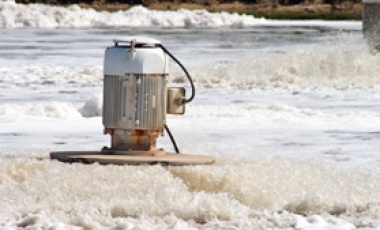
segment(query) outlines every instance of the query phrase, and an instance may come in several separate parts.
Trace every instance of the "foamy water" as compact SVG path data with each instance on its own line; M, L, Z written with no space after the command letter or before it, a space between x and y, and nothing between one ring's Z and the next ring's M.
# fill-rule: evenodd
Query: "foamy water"
M86 229L108 228L127 229L132 227L149 228L169 228L182 229L205 228L217 229L221 227L242 228L293 228L301 229L317 225L319 229L329 229L336 224L342 229L352 229L356 226L375 224L378 216L379 184L379 178L357 169L343 170L323 161L311 162L307 160L286 158L271 159L267 157L254 159L230 158L218 158L218 162L212 166L192 166L165 168L161 166L108 166L75 164L69 165L47 160L25 159L6 159L2 161L1 176L2 186L1 193L8 198L0 200L3 214L0 220L10 226L46 226L55 229L82 227ZM25 207L34 207L26 213ZM11 213L20 213L16 217ZM309 215L314 213L322 216ZM363 214L367 219L362 219Z
M66 8L60 7L48 6L41 4L27 4L29 5L16 4L13 0L0 2L0 28L22 28L26 27L43 28L54 28L58 27L63 28L94 27L172 27L239 27L268 25L289 25L289 24L301 26L324 26L342 29L360 29L361 23L357 23L316 21L305 23L301 21L288 22L274 21L269 21L262 18L255 18L251 16L226 13L211 13L204 10L190 10L182 9L175 11L164 11L150 10L141 6L135 6L128 10L113 12L99 12L92 9L85 9L81 8L77 5L72 5Z
M238 14L218 13L213 14L203 10L198 10L192 11L183 9L172 12L168 12L149 10L141 6L136 6L126 11L120 11L112 13L106 12L100 12L90 9L83 9L76 5L73 5L66 8L58 7L51 7L40 4L23 5L17 4L11 1L3 1L0 5L1 12L0 15L0 27L5 28L36 27L40 28L61 27L98 27L113 26L136 27L148 27L152 26L171 27L207 27L230 26L238 27L259 24L265 20L261 19L257 19L247 16L239 16Z
M378 145L380 137L379 80L379 56L370 54L362 39L360 22L289 21L274 21L223 13L183 10L168 12L149 10L140 6L128 10L111 13L82 9L75 5L64 8L37 4L23 5L0 1L0 75L0 229L305 229L376 229L380 225L379 208L380 193ZM56 150L97 150L109 145L109 137L104 135L101 122L102 94L102 59L105 47L112 45L112 38L129 35L149 36L161 40L166 47L187 66L194 79L197 89L196 99L187 106L185 116L167 116L167 122L182 152L215 156L216 164L207 166L165 167L159 165L149 166L108 166L59 163L48 159L48 152ZM183 73L174 63L170 63L171 73L167 81L170 86L189 86ZM169 151L174 151L167 135L158 139L158 145Z

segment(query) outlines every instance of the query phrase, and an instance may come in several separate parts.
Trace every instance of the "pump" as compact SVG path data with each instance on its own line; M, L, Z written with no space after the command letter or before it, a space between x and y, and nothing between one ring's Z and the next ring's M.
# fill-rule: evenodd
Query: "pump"
M110 135L110 146L97 151L78 151L56 152L50 153L50 158L65 162L70 162L126 164L162 163L177 165L196 164L210 164L214 162L213 157L198 155L181 154L175 141L166 123L166 114L176 114L181 115L185 113L185 104L191 102L195 96L195 88L190 75L186 69L158 40L144 37L128 37L113 40L114 44L106 49L104 59L103 116L104 133ZM192 91L189 98L185 97L185 87L167 87L166 83L169 75L169 58L173 59L184 71L190 82ZM163 149L157 147L157 138L164 135L164 129L173 143L176 153L168 153Z

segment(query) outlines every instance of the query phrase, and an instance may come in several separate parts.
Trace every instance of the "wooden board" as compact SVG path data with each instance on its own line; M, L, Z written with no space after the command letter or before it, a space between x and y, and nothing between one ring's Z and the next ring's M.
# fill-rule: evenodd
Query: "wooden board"
M168 153L164 155L154 156L125 155L107 155L103 154L99 151L64 151L62 152L54 152L50 153L50 158L65 162L74 163L72 162L89 163L110 164L124 165L125 164L139 165L142 164L156 164L158 163L168 165L190 165L207 164L211 164L216 160L209 156L196 155L184 154L180 154Z

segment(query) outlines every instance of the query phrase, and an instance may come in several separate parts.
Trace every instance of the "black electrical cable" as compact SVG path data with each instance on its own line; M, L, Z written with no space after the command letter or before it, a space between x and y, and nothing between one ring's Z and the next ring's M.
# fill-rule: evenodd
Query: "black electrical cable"
M182 69L185 73L191 85L192 90L192 94L191 94L190 98L184 100L184 103L188 103L192 101L194 99L195 95L195 87L192 79L190 75L186 69L181 63L181 62L174 57L162 44L158 44L159 47L175 61Z
M159 47L175 61L182 69L185 73L191 85L192 91L190 98L186 99L184 99L183 103L188 103L192 101L194 99L195 95L195 87L192 79L186 68L182 65L182 63L171 54L162 44L158 44ZM175 150L178 155L180 152L177 145L175 140L167 125L165 123L165 129L169 136Z
M169 136L175 150L178 155L180 152L174 138L167 125L165 123L165 129Z

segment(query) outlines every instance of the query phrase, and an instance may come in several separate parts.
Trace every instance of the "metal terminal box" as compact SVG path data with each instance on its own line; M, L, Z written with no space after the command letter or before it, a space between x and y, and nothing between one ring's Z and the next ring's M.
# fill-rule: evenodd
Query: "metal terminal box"
M167 88L167 103L166 112L169 114L184 114L185 112L185 102L184 104L185 96L185 88L181 87L171 87Z

